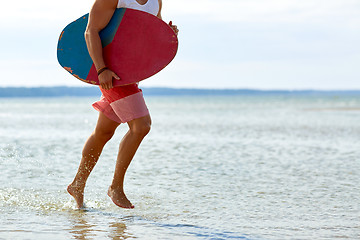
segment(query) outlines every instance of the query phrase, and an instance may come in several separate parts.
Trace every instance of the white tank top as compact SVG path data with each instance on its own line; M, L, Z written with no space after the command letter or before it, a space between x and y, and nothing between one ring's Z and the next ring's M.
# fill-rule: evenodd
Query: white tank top
M157 16L159 11L159 4L158 0L149 0L143 5L139 4L136 0L118 0L118 3L117 8L128 8L143 11L151 14L155 16Z

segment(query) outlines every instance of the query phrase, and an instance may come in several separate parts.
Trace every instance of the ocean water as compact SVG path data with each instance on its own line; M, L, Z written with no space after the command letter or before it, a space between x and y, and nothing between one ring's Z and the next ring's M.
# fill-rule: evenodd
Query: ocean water
M129 198L135 206L134 210L121 209L112 204L106 193L112 178L119 141L127 130L127 125L121 125L113 138L106 146L98 163L89 179L85 194L86 210L75 210L74 202L65 190L77 171L83 145L96 124L97 114L90 106L95 98L42 98L0 99L0 239L199 239L360 239L360 97L340 96L199 96L162 97L146 96L153 122L152 130L143 142L126 175L125 190Z

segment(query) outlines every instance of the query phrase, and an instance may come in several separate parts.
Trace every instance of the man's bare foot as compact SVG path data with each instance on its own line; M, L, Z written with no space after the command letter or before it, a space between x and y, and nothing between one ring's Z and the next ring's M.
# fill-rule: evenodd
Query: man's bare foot
M79 187L71 183L67 188L68 193L75 199L77 206L78 209L84 208L83 200L84 196L84 189L83 187Z
M131 203L127 198L123 190L121 189L114 189L110 186L108 190L108 195L114 203L116 205L120 207L129 209L133 209L134 207Z

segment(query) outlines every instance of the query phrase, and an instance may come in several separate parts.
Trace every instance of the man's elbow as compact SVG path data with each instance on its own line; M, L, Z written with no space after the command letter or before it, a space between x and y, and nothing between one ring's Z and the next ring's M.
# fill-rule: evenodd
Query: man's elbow
M84 33L85 40L88 41L89 41L94 34L100 34L98 33L100 32L95 29L91 28L87 28Z

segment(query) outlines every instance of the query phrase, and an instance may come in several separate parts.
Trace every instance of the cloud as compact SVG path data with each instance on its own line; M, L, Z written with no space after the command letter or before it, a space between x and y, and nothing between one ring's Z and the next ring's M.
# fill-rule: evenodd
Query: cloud
M315 60L311 61L306 61L296 60L284 62L285 61L259 61L235 62L231 63L186 61L180 60L173 63L161 73L152 79L144 81L141 86L158 86L194 88L246 88L269 89L317 89L328 90L341 89L345 90L352 89L360 89L360 81L356 81L360 78L360 71L353 71L360 59L360 54L347 61L340 64L337 60L319 61Z
M163 71L156 75L156 79L144 81L143 85L152 86L234 88L244 87L269 88L359 88L360 72L357 65L360 61L360 0L220 0L163 0L163 18L173 19L180 29L180 46L178 54L173 63ZM56 61L56 45L59 34L65 25L89 11L93 0L63 0L59 2L40 0L24 1L5 1L0 9L0 29L2 33L0 40L0 70L2 74L0 85L83 85L60 68ZM26 75L13 80L13 73L20 69Z
M180 0L163 0L163 14L170 16L198 16L199 19L206 18L207 20L241 22L261 22L265 23L270 22L306 22L310 21L323 22L333 19L339 21L352 21L354 25L360 24L360 1L356 0L254 0ZM20 0L18 1L4 1L0 10L0 20L5 20L10 18L27 19L27 20L34 19L60 20L66 18L73 18L89 11L93 2L88 0L63 0L59 2L44 0Z
M248 22L267 23L271 22L280 23L301 23L305 22L320 23L324 23L330 20L334 20L335 25L338 20L340 23L344 21L353 26L359 25L360 21L360 1L356 0L268 0L196 0L182 0L180 1L172 0L164 3L164 10L169 11L168 15L181 15L196 16L200 19L205 18L208 20L227 22Z
M18 28L25 27L51 26L62 22L65 23L74 20L89 11L92 3L87 0L78 0L74 1L70 0L62 0L57 2L44 0L20 0L16 1L6 1L2 2L0 10L0 27L5 29L14 27Z

